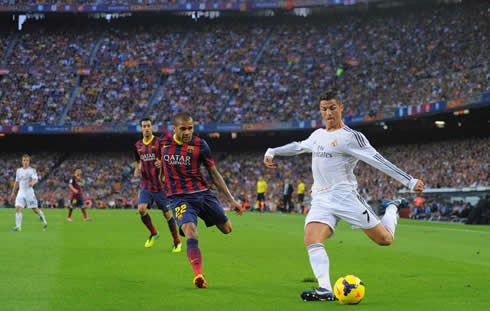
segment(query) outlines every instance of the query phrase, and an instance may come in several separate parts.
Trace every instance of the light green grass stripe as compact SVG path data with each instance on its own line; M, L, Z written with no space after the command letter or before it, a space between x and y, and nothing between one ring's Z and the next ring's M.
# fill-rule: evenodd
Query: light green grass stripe
M423 229L442 230L447 231L464 232L475 233L486 234L490 234L490 231L479 230L475 230L459 228L453 228L441 227L425 225L404 224L399 224L400 227L405 227L413 229L419 229L417 228ZM456 225L458 224L453 224Z

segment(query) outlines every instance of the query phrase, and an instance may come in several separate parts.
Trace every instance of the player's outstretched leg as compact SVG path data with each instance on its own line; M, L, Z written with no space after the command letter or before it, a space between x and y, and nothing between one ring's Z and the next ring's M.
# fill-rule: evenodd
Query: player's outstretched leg
M201 252L198 246L198 239L187 239L187 253L189 261L193 269L195 276L193 280L194 285L199 288L208 288L207 282L202 273L202 257Z
M167 221L168 223L169 231L170 231L173 238L173 241L174 245L172 249L173 254L174 253L178 253L181 252L181 248L182 246L180 238L178 236L177 227L175 221L173 217L172 217Z
M18 206L20 207L16 207L16 224L15 228L12 229L12 231L17 232L21 232L22 220L22 213L21 211L22 207Z
M198 235L196 225L192 222L188 222L183 224L181 228L187 240L187 253L188 259L191 265L194 272L195 276L193 280L194 285L199 288L207 288L208 286L207 282L203 275L202 270L202 257L200 249L198 243Z
M177 226L175 220L172 216L171 212L169 210L163 209L162 211L164 216L167 221L168 227L170 232L173 239L173 242L172 253L177 253L181 252L181 250L182 246L181 241L178 235Z
M317 278L319 287L317 289L305 291L301 293L301 298L305 301L331 301L336 300L335 295L333 294L330 280L329 267L329 258L324 247L323 243L328 237L332 235L333 231L330 226L324 223L316 222L310 222L306 225L305 232L304 242L308 252L311 267L316 278Z
M67 217L67 221L71 222L73 221L71 216L72 214L72 207L69 207L68 215Z
M37 208L33 209L33 210L35 214L36 213L39 217L43 225L43 230L46 231L47 229L47 222L44 214L41 209Z
M405 199L399 199L397 200L389 201L385 201L383 204L385 211L384 215L381 220L382 223L389 233L391 234L392 238L394 238L395 230L397 225L398 213L399 209L408 206L408 201Z
M304 301L332 301L336 299L333 293L330 281L329 268L329 259L324 247L323 243L316 243L308 246L307 248L309 256L312 269L319 283L319 288L302 292L301 297Z
M150 215L146 212L141 218L142 221L149 230L150 232L150 236L146 242L145 243L145 247L147 248L152 248L155 242L159 237L159 234L156 229L152 223L152 221Z
M88 217L87 214L86 209L82 207L81 209L84 219L84 221L92 221L92 218Z

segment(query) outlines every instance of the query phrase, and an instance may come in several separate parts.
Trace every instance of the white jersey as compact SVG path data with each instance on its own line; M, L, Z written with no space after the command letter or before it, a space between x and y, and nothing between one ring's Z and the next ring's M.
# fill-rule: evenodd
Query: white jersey
M348 191L357 191L357 180L353 172L358 160L361 160L390 176L412 190L415 186L418 180L412 177L384 158L370 145L368 141L362 133L355 131L345 125L343 128L333 131L328 131L324 129L318 129L313 132L308 139L300 142L295 142L276 148L269 148L265 155L268 156L286 156L295 155L303 153L312 153L312 170L314 182L312 188L312 195L314 196L319 193L333 190Z
M31 167L30 167L26 169L22 168L18 168L16 172L16 177L15 181L19 183L19 192L24 192L30 189L32 190L33 189L29 185L34 179L38 179L38 176L35 169Z

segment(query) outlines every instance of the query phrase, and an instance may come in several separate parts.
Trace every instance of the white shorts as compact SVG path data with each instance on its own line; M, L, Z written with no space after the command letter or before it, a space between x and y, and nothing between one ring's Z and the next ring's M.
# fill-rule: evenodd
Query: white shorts
M308 223L315 222L326 223L332 229L333 233L340 218L351 225L353 229L369 229L374 227L380 223L378 218L371 208L358 193L354 191L350 192L346 191L333 191L316 194L313 198L311 204L311 208L305 220L305 228Z
M30 190L23 191L19 191L16 198L15 202L15 206L20 206L23 208L36 208L38 207L38 203L35 195L33 189L28 189Z

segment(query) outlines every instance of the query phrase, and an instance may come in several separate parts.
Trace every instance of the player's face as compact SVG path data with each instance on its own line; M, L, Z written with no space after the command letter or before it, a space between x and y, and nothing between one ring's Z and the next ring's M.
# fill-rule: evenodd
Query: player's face
M144 121L142 122L141 123L141 131L144 137L147 138L151 137L152 136L153 128L151 121Z
M82 172L81 173L81 169L77 169L75 172L75 176L80 176Z
M325 100L320 101L320 109L322 117L326 125L327 130L332 130L340 128L342 123L341 115L344 108L344 105L339 105L335 99Z
M29 157L25 156L27 157L22 157L22 165L24 168L28 168L30 165L30 157Z
M193 121L191 120L178 120L174 126L174 131L178 139L184 143L188 143L191 141L193 133Z

